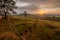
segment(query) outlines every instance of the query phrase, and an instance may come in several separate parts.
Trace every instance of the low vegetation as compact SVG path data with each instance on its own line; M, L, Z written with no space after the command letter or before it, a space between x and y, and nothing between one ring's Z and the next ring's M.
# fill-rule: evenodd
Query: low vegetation
M11 24L10 24L12 28L12 31L14 33L16 33L12 35L17 35L18 36L18 40L20 36L20 40L60 40L60 22L53 21L43 20L31 18L27 18L19 16L11 16L10 21ZM2 32L6 33L4 32L8 31L6 32L11 31L10 29L9 31L8 25L6 20L2 20L0 23L0 27L1 25L0 30L0 35ZM1 39L1 35L0 37ZM6 28L7 28L8 29L6 29ZM8 36L9 36L9 35L8 34Z

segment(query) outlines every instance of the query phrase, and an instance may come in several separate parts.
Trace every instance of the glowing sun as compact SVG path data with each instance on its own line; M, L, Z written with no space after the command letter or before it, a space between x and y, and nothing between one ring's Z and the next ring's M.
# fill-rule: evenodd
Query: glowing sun
M41 15L44 15L45 13L45 11L43 10L38 10L37 13Z
M42 17L46 12L44 10L40 10L40 9L36 11L33 12L36 14L40 14Z

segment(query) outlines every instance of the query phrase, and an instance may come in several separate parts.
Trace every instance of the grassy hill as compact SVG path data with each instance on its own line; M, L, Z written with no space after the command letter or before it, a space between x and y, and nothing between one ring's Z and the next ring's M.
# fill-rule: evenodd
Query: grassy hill
M53 21L43 20L38 19L30 18L27 17L27 18L20 16L11 16L10 19L10 25L12 29L13 30L10 30L8 26L8 22L7 21L2 19L0 22L0 34L1 32L12 31L13 32L17 34L15 35L17 35L22 39L20 40L25 40L23 39L28 40L60 40L60 22Z

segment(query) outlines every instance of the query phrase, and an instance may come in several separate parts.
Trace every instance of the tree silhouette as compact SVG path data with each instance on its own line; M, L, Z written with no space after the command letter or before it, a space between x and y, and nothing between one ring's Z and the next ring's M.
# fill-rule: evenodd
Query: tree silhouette
M15 6L15 2L12 0L0 0L0 14L4 15L6 20L8 13L9 15L11 11L11 13L15 13L14 10Z
M24 16L27 17L27 11L24 11Z

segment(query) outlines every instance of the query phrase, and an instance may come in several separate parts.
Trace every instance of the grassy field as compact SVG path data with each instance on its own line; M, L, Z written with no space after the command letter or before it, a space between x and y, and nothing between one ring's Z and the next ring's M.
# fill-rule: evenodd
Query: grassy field
M11 31L15 33L17 34L15 35L18 35L21 39L21 40L25 40L23 39L28 40L60 40L60 22L53 21L43 20L31 18L19 16L11 16L10 19L10 25L12 29L13 30L10 30L8 26L8 22L7 21L2 19L0 22L0 33L8 31ZM23 38L21 38L21 37L22 37Z

